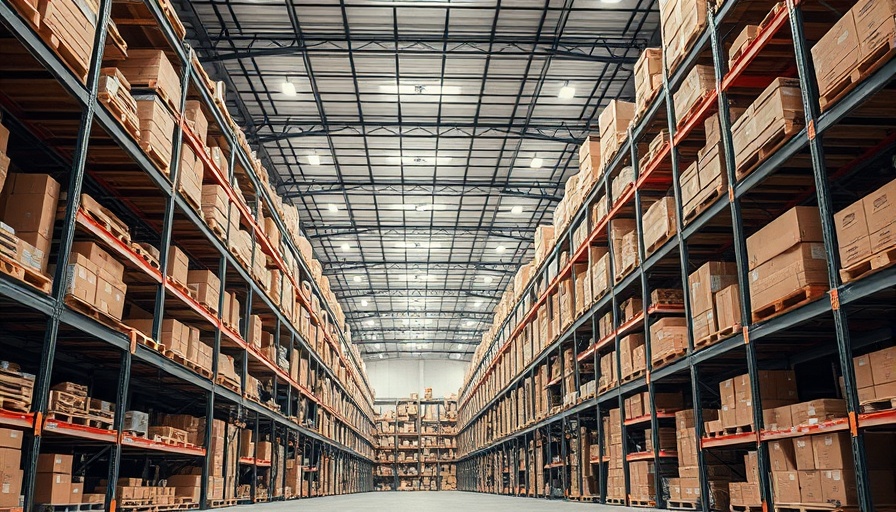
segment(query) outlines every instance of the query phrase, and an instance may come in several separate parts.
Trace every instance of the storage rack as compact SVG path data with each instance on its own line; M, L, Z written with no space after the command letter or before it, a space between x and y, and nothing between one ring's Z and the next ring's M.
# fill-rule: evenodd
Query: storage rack
M375 402L379 407L392 406L390 411L377 417L378 428L376 433L377 443L377 466L375 470L375 477L381 485L379 490L431 490L423 487L422 482L423 477L435 478L435 490L450 490L443 482L443 472L451 473L454 466L456 446L454 428L458 420L447 413L443 416L443 411L447 411L450 403L457 404L455 399L410 399L398 399L393 402ZM399 406L411 406L416 407L417 414L409 414L407 420L401 420L397 414ZM400 475L400 465L416 464L417 475L411 476ZM399 452L416 454L414 461L398 461ZM402 422L414 424L414 433L400 433ZM424 474L425 464L434 464L436 474ZM423 433L426 424L437 426L437 433ZM434 438L438 441L435 446L424 445L424 437ZM425 410L429 407L435 408L436 415L427 420ZM436 456L435 460L423 458L425 449ZM411 446L402 446L402 440L411 440ZM392 432L385 431L384 425L390 425ZM410 486L402 486L402 481L409 482ZM450 458L442 458L446 454ZM388 462L383 462L384 457Z
M6 61L2 66L3 122L13 132L12 160L24 169L47 172L60 179L68 198L54 230L55 272L51 294L44 294L15 279L0 277L4 357L36 374L31 413L0 410L0 427L20 429L28 434L23 450L25 511L33 510L37 454L58 448L83 452L82 474L99 474L111 484L106 487L106 510L112 510L117 500L115 483L123 470L153 464L202 466L203 481L200 508L231 504L231 500L208 500L207 478L212 461L205 448L152 442L123 430L124 412L139 406L155 412L182 412L244 424L273 441L286 455L273 462L252 457L240 458L240 480L249 482L252 492L247 501L255 501L258 482L273 490L284 476L286 458L299 457L310 485L307 493L293 492L292 498L363 491L372 489L372 393L358 355L337 328L335 338L314 318L324 354L302 336L228 250L172 183L177 183L180 147L193 139L182 118L175 128L170 178L163 175L97 97L102 52L109 30L112 0L100 1L91 61L84 84L7 0L0 1L0 35ZM127 266L128 278L139 282L152 308L156 340L164 317L173 315L202 325L203 336L214 341L213 374L202 375L140 342L132 332L124 332L67 305L65 271L75 237L94 240ZM168 249L175 238L179 244L191 241L190 256L219 275L222 290L238 290L243 301L243 315L262 313L273 320L277 343L300 351L309 369L301 383L246 342L247 321L235 329L226 328L219 317L205 309L103 227L78 210L82 191L109 199L109 205L146 239L159 242L159 268L165 269ZM203 70L196 68L192 50L177 35L167 15L171 7L149 0L135 4L149 14L150 23L132 29L155 31L182 78L183 99L200 99L230 147L227 169L214 178L233 195L230 184L238 174L245 189L251 185L255 212L245 206L242 222L253 227L253 242L282 266L253 217L262 207L284 235L289 232L244 150L206 86ZM50 385L68 378L89 382L90 390L115 404L115 420L110 431L47 418ZM219 383L217 359L223 348L237 357L240 385L237 391ZM245 392L249 371L272 381L271 398L280 409L249 398ZM285 235L285 244L298 262L302 278L306 278L330 318L336 318L292 238ZM326 379L334 383L338 409L319 400L314 383ZM53 98L55 111L31 119L27 114L35 99ZM113 173L92 160L101 150L118 157ZM282 492L258 499L284 499ZM208 421L206 439L212 432Z
M868 430L893 430L896 411L862 412L856 393L852 354L893 344L896 272L893 266L846 284L842 282L832 214L892 179L893 125L891 117L896 59L885 62L827 110L822 113L809 48L853 3L830 5L826 14L812 0L788 1L770 15L776 3L730 0L709 5L708 25L673 72L664 64L662 88L629 130L626 141L572 219L507 316L489 345L484 345L460 391L459 486L462 490L550 497L543 487L552 455L549 440L560 431L570 436L581 424L604 439L602 420L610 409L623 410L623 399L642 390L650 393L651 409L646 418L621 418L619 427L628 436L633 422L649 424L657 447L657 428L664 421L651 400L658 390L683 390L695 415L702 496L709 496L704 460L718 447L758 449L760 491L764 511L775 507L769 480L768 440L778 436L793 437L822 430L780 433L763 430L763 414L756 374L759 369L830 364L824 377L836 388L831 368L842 376L849 417L819 428L850 431L857 478L859 509L873 511L862 439ZM768 320L751 323L745 238L768 220L797 204L817 204L821 215L830 287L826 296ZM547 302L563 276L570 276L575 263L590 263L588 246L608 241L608 220L625 216L637 219L639 265L543 347L531 346L532 358L501 381L492 378L523 323L532 321L537 305ZM666 313L649 304L650 289L671 283L681 286L701 263L715 259L735 260L739 271L741 331L712 345L695 348L687 285L683 287L688 344L686 355L668 365L653 369L650 352L650 321ZM777 76L774 72L799 78L806 125L742 180L735 179L728 101L756 94ZM526 386L536 369L568 347L574 351L575 385L600 378L597 353L615 349L615 367L619 376L619 343L622 335L644 331L647 354L647 374L614 386L542 418L534 416L534 395L545 391ZM695 149L687 144L700 136L702 120L718 110L729 188L688 223L684 224L678 178ZM700 437L703 407L718 405L711 388L723 379L749 372L753 396L752 419L758 431L707 439ZM648 257L641 235L642 198L671 189L675 196L677 233ZM689 121L676 125L672 95L696 63L714 65L716 89L698 103ZM579 465L591 464L598 479L598 492L586 501L631 505L626 497L610 499L606 496L607 451L601 442L597 457L579 456ZM767 16L756 39L729 69L725 47L749 22L758 25ZM495 435L499 403L510 398L513 392L522 397L510 402L512 422L520 415L524 424ZM634 166L635 183L618 198L611 197L610 182L624 164ZM670 139L651 162L639 169L644 146L665 128ZM644 458L657 464L675 455L657 450L629 455L623 442L624 464ZM633 295L643 299L643 309L630 319L620 319L619 304ZM610 199L608 217L595 225L590 216L592 204L602 196ZM608 311L613 313L612 333L600 340L597 320ZM587 222L586 243L573 246L573 232ZM656 481L656 506L665 506L661 482ZM569 489L569 470L559 474L561 492ZM582 359L593 362L594 372L580 372ZM568 446L560 442L561 459L566 462ZM698 507L709 511L709 500L702 500ZM610 275L615 275L612 250Z

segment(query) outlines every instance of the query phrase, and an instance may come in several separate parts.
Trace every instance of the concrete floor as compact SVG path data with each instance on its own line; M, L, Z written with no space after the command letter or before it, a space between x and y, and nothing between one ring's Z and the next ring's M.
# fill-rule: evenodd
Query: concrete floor
M307 510L315 512L503 512L583 512L587 511L618 512L622 510L636 510L640 512L648 512L654 509L627 509L616 506L501 496L455 491L446 492L374 492L341 496L335 496L293 501L258 504L250 507L252 512L290 512L298 510ZM233 512L246 511L246 506L230 508Z

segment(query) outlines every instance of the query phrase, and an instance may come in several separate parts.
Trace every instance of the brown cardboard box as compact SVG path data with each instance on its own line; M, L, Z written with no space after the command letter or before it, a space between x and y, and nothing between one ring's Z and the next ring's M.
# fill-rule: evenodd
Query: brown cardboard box
M186 475L173 475L167 478L167 485L175 487L200 487L202 478L201 475L196 475L188 474Z
M800 502L805 503L823 503L821 471L816 470L809 470L805 471L798 471L800 491Z
M67 293L91 305L96 304L97 278L97 274L98 270L97 266L86 257L79 254L72 254L69 261L68 269L66 273Z
M840 256L842 266L847 267L869 256L871 252L870 234L866 220L864 199L863 199L836 213L834 217Z
M219 308L220 294L220 280L214 273L208 270L189 270L187 276L187 284L192 288L196 289L198 302L208 307L212 312L217 313Z
M836 85L857 66L859 55L859 39L852 11L848 11L811 49L820 94L824 95Z
M647 48L640 55L635 65L634 78L636 95L636 111L639 112L646 108L647 102L662 83L662 48Z
M0 428L0 448L7 448L19 450L22 446L23 433L21 431L12 429Z
M820 216L816 207L797 206L789 210L746 239L749 258L749 269L754 270L762 264L783 253L797 244L809 242L823 242L820 221Z
M896 381L896 347L889 347L869 354L872 371L872 375L875 386L879 386ZM883 398L895 395L878 395Z
M775 503L799 503L801 499L799 473L795 471L772 472L772 481L774 493L774 499Z
M815 463L815 467L820 470L827 470L849 468L854 467L852 453L852 447L848 433L842 432L811 436Z
M167 264L167 275L172 279L178 283L185 285L188 283L189 269L189 260L184 252L174 245L172 244L169 249Z
M75 504L82 503L83 495L83 482L72 482L70 485L70 497L69 504Z
M650 328L651 354L654 364L674 354L680 353L686 350L687 346L687 332L686 319L682 317L664 317L651 324Z
M703 65L697 64L689 71L678 90L674 93L674 102L676 118L676 123L681 123L681 121L700 100L705 95L715 88L715 79L714 68L710 65Z
M73 461L73 456L64 454L39 454L36 471L39 473L50 473L71 474Z
M871 363L871 358L869 354L853 357L853 364L856 386L859 388L866 388L874 385Z
M823 502L828 503L839 504L840 506L853 505L857 504L857 491L855 475L853 467L844 469L826 470L819 471L821 478L822 496Z
M52 239L53 227L60 190L60 184L48 175L42 174L17 173L8 175L3 189L4 203L3 216L1 220L15 229L16 233L37 232L44 238L48 240ZM49 253L49 247L37 247L45 252ZM15 200L10 200L14 194Z
M601 113L599 117L601 152L601 167L603 168L614 158L621 143L624 140L627 129L635 113L635 104L613 99L609 104Z
M839 399L820 399L791 405L792 420L794 425L811 425L832 419L846 417L846 407L845 400Z
M784 406L768 408L763 410L763 421L765 429L774 430L782 430L789 429L794 426L792 420L791 405L782 405ZM762 405L766 405L765 400Z
M99 271L97 282L96 299L94 305L100 310L112 317L119 320L122 318L127 287L123 282L110 280Z
M758 25L747 25L738 35L731 44L729 51L729 68L733 67L735 62L738 57L738 53L747 45L757 37L761 29Z
M797 469L800 470L816 470L814 453L812 439L808 436L793 438L794 455Z
M8 472L19 469L21 465L21 450L16 448L0 448L0 472Z
M720 290L716 293L714 298L715 310L715 316L718 329L722 329L741 324L741 319L740 302L739 298L740 294L738 284L735 283Z
M894 180L868 195L863 199L864 211L869 233L874 240L874 234L882 230L891 229L896 217L896 180ZM872 253L885 247L872 247Z
M823 244L819 243L800 243L795 246L765 262L750 272L750 292L753 311L756 312L770 304L808 286L827 287L827 278L826 255Z
M71 477L70 473L60 473L38 472L35 483L34 502L41 504L66 504L71 497Z
M859 41L860 53L862 59L869 57L889 43L892 34L896 32L896 22L894 18L896 14L896 3L892 0L861 0L851 10L855 19L856 30L860 37Z
M23 471L18 469L10 470L4 470L0 469L0 507L18 507L21 493L23 475Z
M770 441L768 447L771 469L773 471L793 471L797 469L793 441L788 438L783 440L778 440Z
M642 224L644 228L643 238L646 254L652 253L658 246L663 241L676 232L676 218L674 197L667 196L653 203L643 215Z
M702 313L694 314L692 318L693 332L695 341L700 340L716 332L718 328L715 317L714 309L710 309Z
M737 282L737 272L736 263L730 262L707 262L695 272L689 275L688 281L691 293L691 310L695 313L701 313L713 309L713 294L728 286Z

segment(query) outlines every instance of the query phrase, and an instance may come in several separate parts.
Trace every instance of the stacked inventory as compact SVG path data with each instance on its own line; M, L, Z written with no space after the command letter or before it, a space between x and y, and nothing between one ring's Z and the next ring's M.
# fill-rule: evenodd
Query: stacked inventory
M455 440L457 416L457 402L454 396L435 401L428 390L423 400L413 394L411 398L398 400L391 408L386 409L377 417L376 448L376 465L374 471L376 490L396 490L403 491L426 490L453 490L457 488L455 457Z
M646 50L635 65L635 104L612 100L599 115L600 138L587 136L579 153L580 169L554 213L553 225L537 227L533 262L523 265L495 308L495 319L476 351L459 396L459 489L488 492L583 499L582 472L552 468L588 459L595 481L594 500L606 503L697 510L880 508L894 504L893 425L896 421L893 387L896 271L896 185L893 104L895 9L893 2L715 2L676 0L660 3L663 48ZM585 430L590 452L569 432L572 425Z
M298 210L277 194L267 172L225 106L223 84L211 80L184 39L184 29L170 3L153 1L111 1L109 10L80 0L51 0L34 10L28 2L0 3L3 108L0 129L0 326L3 330L0 399L0 427L22 435L33 450L18 455L18 442L4 443L2 501L8 505L70 505L96 500L125 511L145 507L148 501L169 506L223 506L239 502L357 492L372 489L373 425L372 393L343 311L299 227ZM40 462L48 457L60 458L62 466L49 469Z

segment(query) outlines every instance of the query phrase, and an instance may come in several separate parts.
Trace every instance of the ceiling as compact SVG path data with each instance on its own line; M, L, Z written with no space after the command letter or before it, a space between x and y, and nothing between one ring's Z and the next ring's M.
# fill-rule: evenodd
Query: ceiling
M300 208L301 225L323 265L365 358L426 357L468 359L490 324L495 305L521 263L531 260L535 226L551 222L551 212L562 196L565 179L578 170L577 148L609 98L632 96L631 71L640 50L655 40L658 25L657 0L622 0L615 3L598 0L278 0L184 0L180 12L189 29L189 37L212 76L227 82L229 108L274 175L278 190Z

